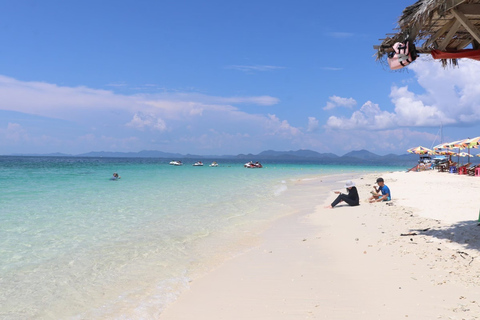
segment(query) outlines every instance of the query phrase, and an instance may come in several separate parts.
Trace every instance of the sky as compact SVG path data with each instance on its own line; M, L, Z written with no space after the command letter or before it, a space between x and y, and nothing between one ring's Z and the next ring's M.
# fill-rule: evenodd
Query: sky
M408 148L419 146L431 147L437 143L480 136L480 62L461 60L458 68L443 69L440 63L425 55L400 72L394 71L375 60L373 46L380 43L387 33L393 33L403 9L415 0L378 1L248 0L241 1L155 0L75 1L46 0L0 1L0 154L55 153L79 154L92 151L136 152L146 150L204 155L225 155L306 149L342 155L353 150L366 149L377 154L404 154Z

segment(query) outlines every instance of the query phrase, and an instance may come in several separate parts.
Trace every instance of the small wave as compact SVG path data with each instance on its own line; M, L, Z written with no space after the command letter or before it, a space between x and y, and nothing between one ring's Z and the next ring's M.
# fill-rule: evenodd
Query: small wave
M316 178L304 178L300 180L302 181L314 181L320 179L318 178L314 177Z
M283 193L288 189L287 185L283 184L284 185L277 186L275 190L274 191L274 195L278 197L279 196Z

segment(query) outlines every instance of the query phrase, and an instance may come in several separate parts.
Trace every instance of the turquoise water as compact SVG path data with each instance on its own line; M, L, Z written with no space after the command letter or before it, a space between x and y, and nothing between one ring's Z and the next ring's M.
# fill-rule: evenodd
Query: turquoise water
M170 166L166 160L149 159L60 158L38 157L0 157L0 306L0 319L61 318L83 319L94 318L156 318L167 303L172 302L194 277L205 272L225 259L240 252L256 240L256 236L269 222L289 212L282 200L292 181L337 173L399 170L404 168L380 167L328 166L309 163L264 163L264 169L244 169L243 163L219 161L220 167L200 167L193 167L187 160L184 166ZM115 181L109 180L114 172L118 172L122 179Z

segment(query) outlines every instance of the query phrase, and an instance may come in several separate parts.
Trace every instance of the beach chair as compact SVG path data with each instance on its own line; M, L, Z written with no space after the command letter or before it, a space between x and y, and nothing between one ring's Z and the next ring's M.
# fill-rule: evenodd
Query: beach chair
M449 173L457 173L457 168L456 164L454 167L454 165L450 165L449 169Z
M468 174L467 171L467 167L468 169L471 165L471 163L467 163L467 164L460 166L457 167L457 173L460 175L464 175Z
M440 163L435 167L437 168L439 172L449 172L450 168L450 166L456 166L456 163L451 161L445 161Z
M468 168L467 169L467 174L471 176L477 176L477 174L480 174L480 164L476 165L472 165Z
M443 172L447 171L448 167L448 163L442 163L435 166L435 168L436 168L438 172Z
M419 165L415 165L415 166L407 170L407 172L416 171L414 172L418 171L418 169Z
M445 170L448 165L448 160L443 160L439 162L438 162L432 166L432 169L436 169L440 172L445 171Z

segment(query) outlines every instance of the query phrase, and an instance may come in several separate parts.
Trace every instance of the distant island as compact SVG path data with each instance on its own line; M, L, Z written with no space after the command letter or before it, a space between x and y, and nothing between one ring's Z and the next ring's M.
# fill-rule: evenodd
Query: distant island
M279 151L269 150L256 154L220 155L201 155L170 153L152 150L145 150L138 152L109 152L103 151L86 153L73 155L60 153L40 154L13 154L9 156L30 156L53 157L94 157L117 158L153 158L176 159L194 159L198 160L209 159L222 159L254 161L306 161L324 164L358 164L411 166L417 163L419 156L414 154L406 154L400 155L390 154L382 156L373 153L367 150L352 151L342 156L331 153L321 153L310 150L284 151Z

